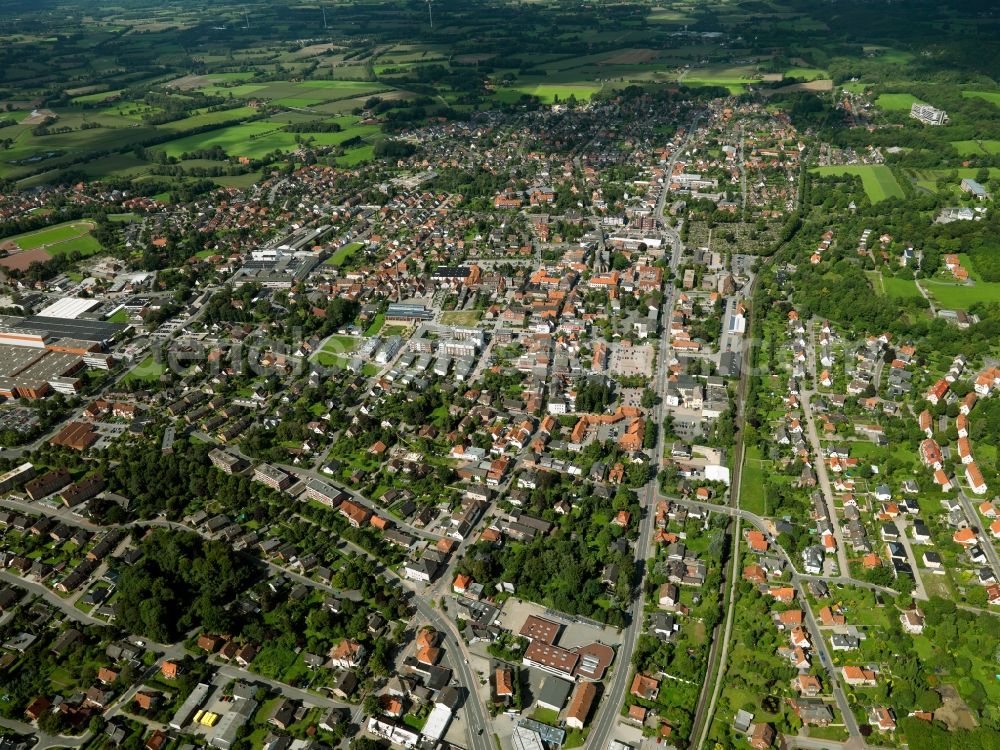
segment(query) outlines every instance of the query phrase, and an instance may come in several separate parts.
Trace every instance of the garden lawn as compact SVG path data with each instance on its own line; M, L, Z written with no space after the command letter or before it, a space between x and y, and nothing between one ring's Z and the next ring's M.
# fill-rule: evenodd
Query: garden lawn
M903 192L889 167L882 165L837 165L816 167L812 171L821 175L854 175L860 177L866 193L874 204L890 197L903 197Z

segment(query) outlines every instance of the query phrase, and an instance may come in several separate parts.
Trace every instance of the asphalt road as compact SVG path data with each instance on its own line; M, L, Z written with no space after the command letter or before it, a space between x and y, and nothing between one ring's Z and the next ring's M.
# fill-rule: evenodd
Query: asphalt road
M638 638L644 626L642 587L646 572L646 560L655 521L655 504L658 488L655 475L643 493L644 514L640 522L639 538L634 551L637 568L642 572L638 587L639 593L633 601L629 622L622 634L622 642L615 659L614 671L592 724L585 746L599 750L605 748L618 719L620 707L623 703L631 670L631 660ZM655 389L660 397L660 403L653 409L653 417L658 429L657 452L662 451L663 441L662 428L668 369L669 338L666 329L660 339L660 348L654 382ZM682 253L682 246L678 233L670 227L663 231L668 235L672 246L671 271L676 272ZM665 327L671 319L676 297L673 284L667 283L661 315ZM675 150L667 167L667 175L671 174L678 158L685 148L699 120L696 116L684 141ZM666 193L664 189L657 204L656 217L661 221Z

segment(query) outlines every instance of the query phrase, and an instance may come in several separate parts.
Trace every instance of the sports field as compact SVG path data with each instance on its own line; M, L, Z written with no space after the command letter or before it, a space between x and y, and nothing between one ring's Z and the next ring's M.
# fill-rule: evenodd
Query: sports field
M865 191L873 203L881 201L891 197L903 197L903 192L889 167L882 165L839 165L815 167L812 171L821 175L854 175L860 177Z
M26 267L26 263L47 260L53 256L78 251L84 255L96 253L101 249L100 244L89 234L95 225L88 221L75 221L56 225L42 229L8 238L3 244L13 247L8 257L4 259L3 265L14 268Z

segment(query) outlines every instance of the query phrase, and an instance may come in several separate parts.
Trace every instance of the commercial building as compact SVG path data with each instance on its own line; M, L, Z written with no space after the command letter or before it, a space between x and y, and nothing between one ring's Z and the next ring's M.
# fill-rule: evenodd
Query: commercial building
M12 339L0 329L0 397L39 399L56 390L74 395L78 390L79 378L72 377L84 368L83 360L76 354L54 351L28 343L13 346L8 342Z
M579 660L579 654L539 640L534 640L526 649L523 656L523 663L527 666L532 666L555 675L566 676L572 676Z
M64 297L38 312L38 316L66 319L70 320L79 318L80 316L92 311L101 305L100 300L75 297Z
M427 719L421 732L425 738L435 742L439 741L444 735L452 719L452 712L449 707L438 702L432 710Z

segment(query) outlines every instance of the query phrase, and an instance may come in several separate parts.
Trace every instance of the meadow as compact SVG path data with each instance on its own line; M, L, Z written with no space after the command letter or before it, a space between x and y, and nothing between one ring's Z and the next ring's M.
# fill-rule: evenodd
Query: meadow
M238 157L259 158L275 150L289 152L298 148L296 136L303 140L312 140L317 146L334 146L355 137L367 138L378 132L378 127L373 125L353 125L339 132L321 133L293 133L282 130L282 124L269 121L255 121L209 131L172 140L155 148L171 156L179 157L183 154L217 146L221 147L229 156Z
M908 112L913 104L919 101L916 97L908 93L886 93L878 96L876 103L879 108L886 111L896 112L903 111Z
M891 197L902 198L904 194L889 167L882 165L837 165L816 167L812 171L821 175L854 175L860 177L865 191L872 202L876 203Z

